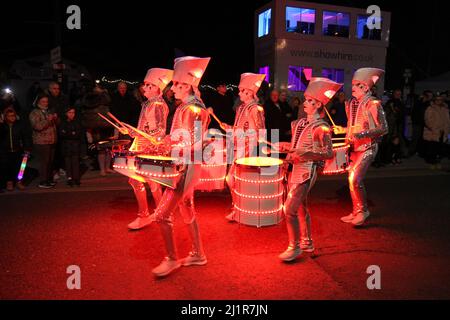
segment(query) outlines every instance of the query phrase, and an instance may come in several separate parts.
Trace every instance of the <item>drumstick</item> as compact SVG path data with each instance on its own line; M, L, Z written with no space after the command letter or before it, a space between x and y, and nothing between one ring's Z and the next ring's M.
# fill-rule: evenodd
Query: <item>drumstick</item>
M331 122L333 127L337 127L336 126L326 107L324 107L324 109Z
M218 123L222 129L226 131L225 126L224 128L223 124L214 113L212 110L208 109L207 109L210 114Z
M134 131L143 137L150 141L154 144L157 145L162 144L162 142L157 141L155 138L148 134L143 131L140 130L126 123L122 123L124 126Z
M124 129L120 127L119 127L115 124L112 122L107 118L106 117L99 113L97 113L98 115L114 127L120 131Z
M123 127L124 126L122 122L115 117L112 113L108 112L107 113L108 117L109 116L114 120L121 126Z

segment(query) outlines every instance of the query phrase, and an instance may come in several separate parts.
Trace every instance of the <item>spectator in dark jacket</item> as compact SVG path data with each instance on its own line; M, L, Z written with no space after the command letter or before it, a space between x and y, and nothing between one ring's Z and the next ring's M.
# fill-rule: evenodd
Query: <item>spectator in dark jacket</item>
M287 141L290 141L291 137L291 123L297 116L296 114L294 117L293 111L288 101L288 92L285 90L281 90L279 96L279 103L281 110L283 114L284 121L282 123L281 129L283 133L284 137Z
M427 108L431 105L433 98L433 92L429 90L425 90L422 95L413 107L411 114L412 128L412 138L411 143L409 149L409 154L413 156L416 152L421 155L425 154L424 153L423 133L425 125L425 112Z
M392 97L386 104L384 108L385 110L389 131L386 137L386 159L383 161L390 162L393 164L397 164L401 163L401 149L404 144L403 133L403 125L405 108L401 98L403 93L398 89L394 91Z
M62 119L64 118L64 113L65 109L69 106L69 101L68 97L61 93L61 88L59 83L55 82L51 82L48 87L48 92L47 92L49 103L48 109L58 114L59 118Z
M62 122L59 128L59 136L61 140L62 150L62 154L64 158L67 176L67 184L70 186L80 186L80 162L81 146L84 135L84 131L82 128L80 123L75 119L76 111L74 107L68 107L65 114L65 118Z
M228 93L226 85L223 83L218 83L216 90L205 96L204 101L207 107L213 108L215 115L223 122L229 124L233 124L234 122L235 113L233 109L234 101L233 96ZM220 125L214 120L212 120L209 127L219 129Z
M61 92L61 87L59 83L55 82L51 82L48 87L48 96L49 104L48 109L58 115L58 119L64 119L64 114L66 109L69 105L69 98ZM53 167L56 171L54 178L59 180L59 176L65 174L64 167L64 160L62 154L61 145L58 141L55 147L55 153Z
M264 104L265 118L265 124L267 131L268 138L269 142L277 142L275 138L277 135L280 141L288 141L287 137L287 133L285 131L287 120L281 108L279 101L279 92L276 90L272 90L269 100ZM278 130L278 134L274 131L271 130Z
M176 99L172 90L171 91L172 82L170 82L166 87L163 94L163 98L167 104L169 108L169 112L167 120L166 133L167 134L169 134L171 129L173 119L175 112L177 108L181 103L181 100Z
M25 151L28 152L31 150L31 142L27 134L27 132L21 121L17 121L17 114L15 110L11 108L4 110L4 122L0 126L0 179L2 180L0 183L0 188L3 188L5 182L8 191L13 191L15 183L18 189L23 190L24 186L21 182L17 180L18 174L20 169L21 161Z
M104 115L110 110L109 105L111 100L105 90L100 87L96 86L91 93L87 94L83 100L82 117L82 124L86 131L87 141L91 146L94 144L99 147L99 142L103 141L110 140L114 134L114 130L111 125L98 116L98 112ZM97 148L98 153L97 154L98 164L100 168L100 176L106 176L106 173L114 173L114 171L110 169L111 163L111 155L109 151L104 148Z
M128 88L126 82L119 82L117 87L117 91L111 95L111 111L120 121L136 126L138 121L141 109L141 106L134 96L128 92Z
M335 124L336 125L345 127L347 124L347 119L345 107L345 103L346 97L344 92L339 92L341 93L338 93L336 100L335 98L330 108L330 114Z

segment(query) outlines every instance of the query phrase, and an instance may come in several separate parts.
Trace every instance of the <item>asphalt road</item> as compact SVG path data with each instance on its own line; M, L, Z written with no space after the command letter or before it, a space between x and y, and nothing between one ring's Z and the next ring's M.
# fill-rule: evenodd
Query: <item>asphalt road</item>
M295 263L285 264L280 262L276 256L287 247L287 236L284 221L279 225L260 229L228 223L224 218L230 205L228 193L201 193L196 198L200 226L208 259L207 266L181 268L167 278L160 280L153 277L150 270L160 262L164 254L161 237L156 223L139 232L129 232L125 226L134 219L137 207L130 189L123 178L119 176L103 179L93 176L85 181L80 189L71 189L61 185L51 191L43 191L32 187L27 191L0 195L0 253L0 299L7 299L450 299L450 175L413 169L392 171L388 170L372 172L366 182L372 216L365 227L356 229L339 221L339 217L348 213L351 207L343 176L319 179L310 197L310 206L316 250L314 255L305 255ZM175 226L180 257L188 253L190 244L188 232L177 214ZM81 270L81 290L68 290L66 267L77 264ZM369 290L366 283L368 276L366 270L373 264L381 269L381 290Z

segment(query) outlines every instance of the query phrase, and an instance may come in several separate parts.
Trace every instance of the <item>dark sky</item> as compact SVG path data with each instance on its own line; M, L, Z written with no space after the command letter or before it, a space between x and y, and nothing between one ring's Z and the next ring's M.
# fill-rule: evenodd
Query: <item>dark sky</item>
M172 67L175 47L189 55L208 56L213 57L205 77L206 82L221 79L234 83L238 81L240 73L253 70L253 16L255 9L269 1L172 1L89 1L83 0L59 1L59 14L55 14L55 1L45 1L16 1L2 7L1 29L3 38L0 45L1 65L4 69L14 58L21 58L46 53L54 46L54 26L43 22L53 22L59 16L63 24L63 56L85 65L98 77L104 75L112 78L119 77L132 80L141 80L149 67ZM316 2L365 8L371 4L377 4L384 10L392 12L391 31L391 46L388 51L387 66L387 87L399 86L404 68L412 67L417 78L423 78L430 71L431 76L450 69L450 61L447 57L450 29L446 13L435 0L412 3L374 0L366 1L325 1ZM78 4L82 11L82 30L70 31L65 28L66 9L69 4Z

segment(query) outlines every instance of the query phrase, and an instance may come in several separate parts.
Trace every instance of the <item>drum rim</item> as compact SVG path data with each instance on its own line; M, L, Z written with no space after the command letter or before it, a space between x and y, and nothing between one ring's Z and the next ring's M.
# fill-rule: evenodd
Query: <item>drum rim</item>
M277 158L263 157L245 157L237 159L233 162L235 162L236 166L248 167L255 168L264 168L276 166L280 166L283 164L283 160ZM238 161L242 160L244 159L271 159L273 162L274 160L279 163L268 164L266 165L261 165L249 164L239 163Z
M178 159L176 158L163 156L155 155L139 154L135 157L139 160L145 161L146 160L158 161L167 162L173 162Z

